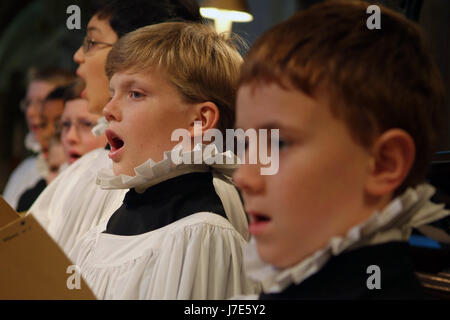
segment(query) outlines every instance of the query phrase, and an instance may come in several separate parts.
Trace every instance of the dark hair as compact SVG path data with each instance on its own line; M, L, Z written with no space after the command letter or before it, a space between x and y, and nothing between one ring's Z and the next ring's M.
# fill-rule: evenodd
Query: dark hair
M62 86L58 87L53 90L46 96L45 101L56 100L62 100L65 92L67 88L67 86Z
M83 80L81 78L77 78L72 84L68 86L64 92L63 97L62 97L65 104L68 101L72 100L81 99L81 95L84 88L85 88L85 84Z
M93 14L97 14L100 19L108 19L110 26L116 33L119 38L125 34L144 26L170 21L188 21L201 22L202 20L199 11L199 7L196 0L98 0L92 6Z
M343 119L355 139L364 146L370 146L378 135L392 128L400 128L410 134L416 146L416 157L411 171L397 192L424 181L428 166L442 130L442 113L444 105L444 95L443 84L439 71L429 51L420 28L416 24L397 13L381 6L381 29L369 30L366 25L368 3L359 1L328 1L311 7L299 13L268 31L259 38L246 57L241 75L240 85L247 84L255 85L261 82L274 82L283 87L294 88L314 97L321 92L328 94L331 102L330 108L334 115Z
M58 68L53 67L39 68L33 67L28 70L26 81L26 85L29 86L31 82L38 81L43 81L48 82L56 86L64 86L75 80L75 76L72 72Z

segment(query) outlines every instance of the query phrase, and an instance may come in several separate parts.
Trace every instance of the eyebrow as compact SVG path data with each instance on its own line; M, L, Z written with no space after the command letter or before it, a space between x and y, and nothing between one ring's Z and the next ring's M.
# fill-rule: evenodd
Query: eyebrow
M88 33L93 31L97 31L98 33L102 33L101 30L96 27L92 26L90 27L88 27L87 30Z
M126 80L120 84L119 88L123 90L126 89L128 89L134 86L134 85L143 86L139 84L141 83L140 82L134 79L130 79ZM112 91L114 91L112 87L110 86L109 90Z
M287 126L275 121L276 122L273 121L271 122L264 123L253 128L253 129L257 130L261 129L265 129L269 130L278 129L282 132L295 134L297 135L302 134L303 136L304 132L305 131L299 128L296 128L292 126ZM235 128L239 128L237 125ZM246 128L245 130L249 129L250 128Z
M284 127L280 123L276 122L267 122L269 123L264 123L254 128L254 129L258 130L259 129L283 129ZM236 126L236 128L239 128L239 126Z

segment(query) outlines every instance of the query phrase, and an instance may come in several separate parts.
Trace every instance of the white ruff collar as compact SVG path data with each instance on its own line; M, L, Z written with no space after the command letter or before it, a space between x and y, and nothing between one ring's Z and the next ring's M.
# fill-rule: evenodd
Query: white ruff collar
M100 136L105 133L106 130L108 126L108 122L105 117L102 117L98 120L97 125L94 126L91 131L93 135L97 137Z
M24 139L26 149L31 151L35 153L39 153L41 151L41 147L40 143L39 143L31 132L28 132L26 136L25 137L25 141Z
M343 252L360 247L394 241L408 241L413 228L438 220L450 213L444 209L444 204L436 204L429 201L435 190L431 185L421 184L414 189L410 188L390 202L386 208L381 212L376 211L364 222L350 229L344 237L332 237L327 245L306 258L296 265L287 269L278 269L273 266L263 262L258 256L256 242L253 237L244 251L244 263L248 277L261 283L265 293L273 293L280 292L292 283L298 284L321 269L332 256L337 256Z
M170 151L164 152L164 159L156 163L151 159L134 168L135 176L129 176L123 174L116 176L112 169L112 165L108 168L101 169L97 176L96 183L103 189L125 189L134 188L138 193L142 193L149 187L174 177L194 172L204 172L213 171L215 175L230 177L239 164L239 158L230 151L219 153L215 145L205 145L197 144L192 151L186 152L182 152L182 147L180 143ZM198 163L188 164L177 164L173 162L172 154L175 154L181 158L186 159L201 159L196 161ZM204 150L208 147L207 152Z

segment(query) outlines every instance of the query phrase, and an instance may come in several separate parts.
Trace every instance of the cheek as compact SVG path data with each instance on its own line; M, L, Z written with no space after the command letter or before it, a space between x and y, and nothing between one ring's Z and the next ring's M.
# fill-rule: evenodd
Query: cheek
M69 147L69 144L68 143L65 135L61 135L61 143L63 147L64 151L65 154L67 155Z
M105 147L107 143L107 141L106 137L102 136L103 137L91 138L86 138L84 139L82 144L83 152L86 153L87 153L95 149Z
M26 112L26 116L29 117L33 117L38 116L38 108L35 106L31 105L27 108Z
M300 205L300 204L307 205L303 199L311 199L310 190L304 182L305 181L300 172L293 170L287 170L286 166L283 168L281 164L279 171L276 175L267 178L265 185L266 185L267 198L269 199L269 202L275 205L275 209L278 208L283 211L297 211Z
M294 151L290 154L280 155L280 161L279 170L277 174L268 178L267 183L267 188L269 198L287 212L297 213L301 211L311 212L311 214L324 203L328 203L328 194L329 188L335 178L332 177L335 167L332 161L328 161L324 158L316 158L307 150Z
M104 68L105 67L105 63L104 59L100 57L95 56L90 58L86 62L86 71L87 79L85 79L89 82L95 82L97 83L103 81L106 76Z
M314 228L321 228L320 224L324 221L332 220L333 212L345 213L351 211L357 202L364 183L364 174L360 154L353 152L348 154L335 152L329 147L329 154L325 153L320 157L306 155L294 157L284 162L280 160L280 170L282 174L272 188L273 192L278 194L280 206L297 219L306 219L309 227Z

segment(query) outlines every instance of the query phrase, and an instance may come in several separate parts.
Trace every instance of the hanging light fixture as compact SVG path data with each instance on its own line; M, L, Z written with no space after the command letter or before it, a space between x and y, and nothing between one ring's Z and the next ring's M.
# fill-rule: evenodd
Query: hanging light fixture
M253 20L253 16L249 12L248 6L245 0L204 0L200 9L200 12L203 17L208 18L214 20L215 24L215 28L218 33L222 33L223 32L227 33L231 31L233 22L249 22Z

